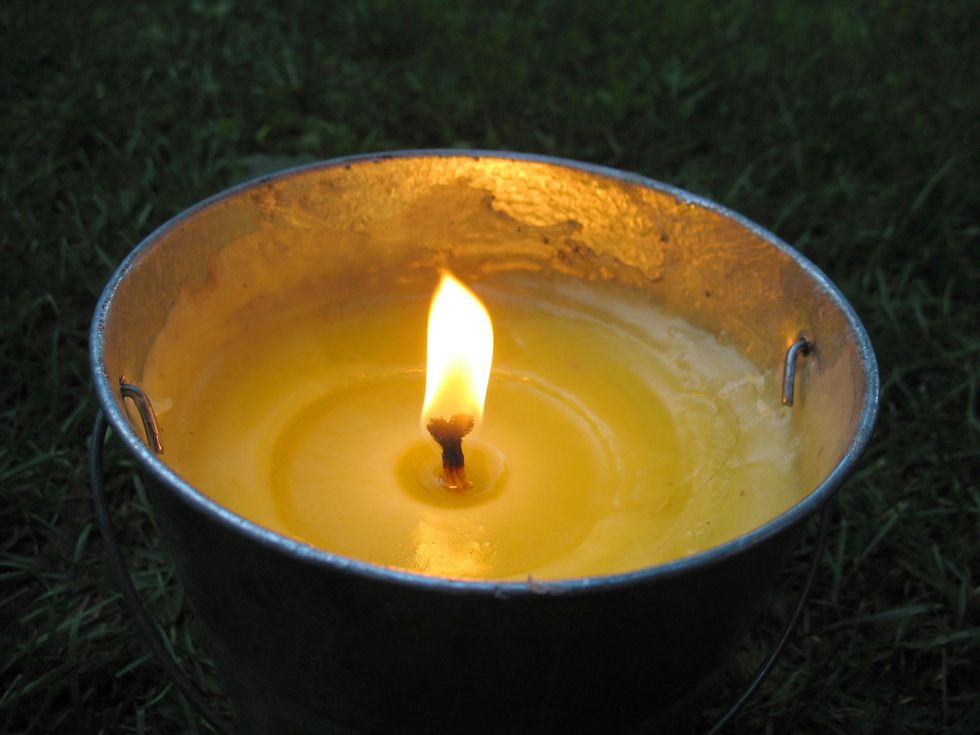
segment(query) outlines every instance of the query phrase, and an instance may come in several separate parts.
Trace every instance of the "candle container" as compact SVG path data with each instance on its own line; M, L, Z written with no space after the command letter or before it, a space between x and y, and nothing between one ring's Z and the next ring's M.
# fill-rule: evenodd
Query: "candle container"
M219 194L166 223L133 250L110 280L96 308L91 335L91 360L97 396L111 427L137 462L188 597L200 620L242 733L391 732L571 732L598 725L606 732L667 726L698 701L757 613L808 518L825 505L860 456L870 436L878 402L878 375L870 342L853 310L833 284L810 262L771 233L714 203L636 175L560 159L473 151L418 151L340 159L267 176ZM463 276L492 268L623 284L736 345L757 364L785 374L783 395L800 442L798 468L805 490L799 503L754 530L697 554L622 574L540 581L480 581L421 575L347 558L286 538L233 513L184 481L155 449L152 416L132 378L140 376L152 344L179 298L192 297L200 320L223 320L292 289L323 288L341 302L396 275L444 266Z

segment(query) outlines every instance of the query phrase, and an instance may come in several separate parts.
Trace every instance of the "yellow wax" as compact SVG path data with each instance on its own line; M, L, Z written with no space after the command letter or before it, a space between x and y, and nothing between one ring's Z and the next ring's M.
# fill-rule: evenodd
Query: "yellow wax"
M803 494L795 473L795 446L787 410L780 406L775 377L711 335L635 297L598 285L553 282L512 275L469 284L486 304L494 321L495 353L482 425L463 445L471 488L460 494L439 485L440 448L418 428L424 386L425 330L430 290L410 289L331 307L298 297L289 308L253 309L211 341L209 350L188 347L187 325L170 324L156 339L142 381L156 402L166 450L163 459L193 485L234 512L277 532L342 555L429 574L474 578L560 578L627 571L691 554L742 534L792 506Z

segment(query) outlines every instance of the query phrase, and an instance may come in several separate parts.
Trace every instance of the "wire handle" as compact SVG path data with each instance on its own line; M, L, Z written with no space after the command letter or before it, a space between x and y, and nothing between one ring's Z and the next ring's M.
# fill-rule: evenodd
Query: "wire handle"
M184 696L195 705L208 723L221 735L235 735L235 728L211 706L165 646L156 626L138 596L120 550L110 519L103 480L103 446L108 434L108 426L104 414L100 410L94 422L89 449L90 480L96 517L104 541L112 575L116 584L144 642ZM778 640L743 691L731 706L708 731L706 735L717 735L734 719L767 677L789 640L804 610L825 547L832 506L832 502L826 502L821 513L818 533L803 586L793 611Z
M210 725L221 735L235 735L236 729L210 705L164 645L157 628L139 598L119 548L116 536L111 524L103 480L103 446L108 434L108 426L103 412L99 411L94 423L90 439L89 456L90 480L97 522L104 541L111 572L128 611L135 621L142 639L185 697L196 706Z
M752 679L726 713L707 731L706 735L717 735L733 720L766 679L791 637L805 608L819 564L825 550L830 518L832 514L833 499L826 501L821 511L817 536L803 585L793 611L776 643L754 674Z

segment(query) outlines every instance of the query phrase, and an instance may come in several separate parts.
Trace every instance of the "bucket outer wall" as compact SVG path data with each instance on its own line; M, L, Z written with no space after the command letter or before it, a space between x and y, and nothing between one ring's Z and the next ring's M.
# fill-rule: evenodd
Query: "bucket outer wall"
M610 732L663 725L679 716L731 653L763 602L801 528L797 524L743 552L685 573L607 589L549 592L545 582L537 593L517 594L441 590L320 566L237 533L147 477L153 502L191 603L204 626L243 732L257 734L358 731L413 733L575 732L597 724Z

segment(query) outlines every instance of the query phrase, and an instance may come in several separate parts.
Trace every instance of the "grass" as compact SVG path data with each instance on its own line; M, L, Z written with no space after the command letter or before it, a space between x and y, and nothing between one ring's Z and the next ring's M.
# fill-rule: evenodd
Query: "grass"
M911 733L980 731L980 401L980 312L975 291L980 280L980 78L977 4L969 2L680 3L550 2L485 4L370 2L277 4L226 0L159 3L6 3L1 7L0 112L0 492L0 732L170 733L208 731L149 660L110 588L85 482L84 446L94 407L86 359L86 333L94 301L115 265L140 238L173 214L265 165L381 149L469 146L555 154L636 171L715 198L767 226L806 253L840 285L870 330L881 364L883 391L879 428L862 468L845 485L802 631L731 732ZM141 593L183 661L220 703L220 689L128 461L118 451L111 455L113 511ZM749 637L716 697L719 709L745 680L785 615L808 550L801 548L765 617Z

